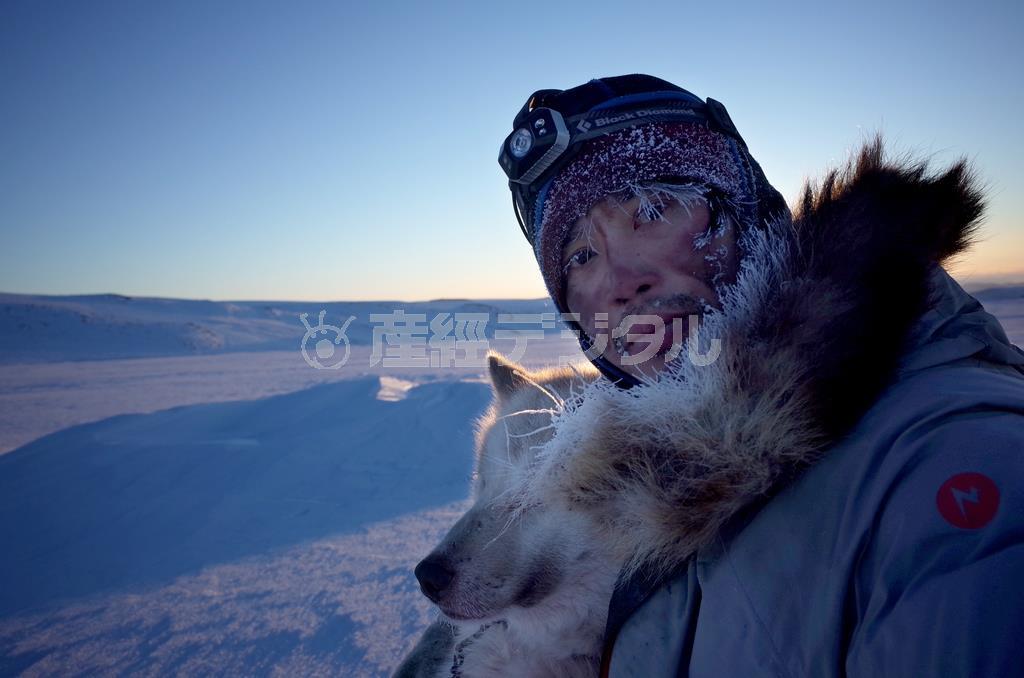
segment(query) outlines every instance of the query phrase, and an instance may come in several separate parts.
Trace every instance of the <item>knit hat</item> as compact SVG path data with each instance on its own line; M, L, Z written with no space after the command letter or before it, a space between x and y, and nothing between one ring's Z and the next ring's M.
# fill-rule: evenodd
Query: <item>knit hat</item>
M562 251L573 224L605 197L614 196L623 201L643 195L645 185L655 181L680 183L705 196L712 192L719 197L719 205L741 230L759 225L772 213L789 212L780 194L768 183L756 162L735 139L703 126L681 122L643 124L622 129L588 141L577 156L541 190L542 211L535 239L535 253L548 291L558 307L564 311L564 268L562 264Z

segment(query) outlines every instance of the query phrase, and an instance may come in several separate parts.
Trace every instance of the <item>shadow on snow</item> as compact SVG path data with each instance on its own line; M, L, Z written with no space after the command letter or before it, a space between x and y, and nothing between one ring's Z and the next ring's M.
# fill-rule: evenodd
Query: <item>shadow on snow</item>
M157 584L203 568L334 534L358 530L359 526L465 498L472 466L472 423L490 400L486 384L444 381L416 386L399 402L378 400L379 380L375 377L316 386L299 392L257 400L180 407L147 415L125 415L60 431L0 457L0 539L6 553L0 561L0 617L110 590Z

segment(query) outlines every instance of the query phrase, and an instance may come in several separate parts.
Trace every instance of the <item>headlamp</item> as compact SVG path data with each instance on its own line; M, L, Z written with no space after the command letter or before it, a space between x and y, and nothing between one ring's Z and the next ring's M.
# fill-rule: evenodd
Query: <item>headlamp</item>
M710 98L705 102L685 89L642 92L604 98L598 101L560 101L563 90L539 90L531 95L514 120L514 128L501 145L498 160L509 179L515 214L528 241L533 245L539 197L548 183L580 149L585 141L628 127L657 122L684 122L703 125L729 135L745 145L722 104Z
M538 108L533 110L524 125L513 131L502 145L499 161L511 181L522 184L531 184L560 157L568 147L571 137L561 113L549 108Z

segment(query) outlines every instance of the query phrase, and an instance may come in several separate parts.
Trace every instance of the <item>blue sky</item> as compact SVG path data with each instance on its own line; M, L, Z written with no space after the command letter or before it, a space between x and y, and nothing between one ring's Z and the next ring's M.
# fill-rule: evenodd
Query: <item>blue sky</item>
M536 88L568 88L595 77L645 71L724 102L770 180L792 201L803 180L839 163L876 129L884 132L895 150L929 155L939 165L966 154L989 186L990 205L982 244L953 270L962 279L1024 279L1024 137L1020 125L1023 9L1019 3L767 3L734 1L726 12L707 3L494 3L423 4L312 2L23 2L0 5L0 291L57 294L100 292L213 299L421 299L543 296L543 285L514 218L496 152L524 98Z

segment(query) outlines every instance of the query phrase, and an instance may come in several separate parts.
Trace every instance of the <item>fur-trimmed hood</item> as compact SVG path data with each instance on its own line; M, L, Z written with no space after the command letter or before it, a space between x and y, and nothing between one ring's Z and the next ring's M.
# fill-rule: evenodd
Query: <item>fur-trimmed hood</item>
M641 569L659 575L675 569L712 538L730 518L814 462L855 423L894 378L917 320L931 304L929 281L936 266L967 248L982 213L982 195L964 160L937 175L928 175L925 163L886 160L881 140L875 139L844 169L830 172L819 186L808 185L792 220L778 221L740 235L741 267L735 283L721 291L722 309L707 313L701 324L699 353L718 340L721 352L709 366L683 358L656 382L626 391L598 381L554 414L554 435L508 497L517 511L556 503L566 510L582 510L595 517L607 542L625 565L625 577Z

